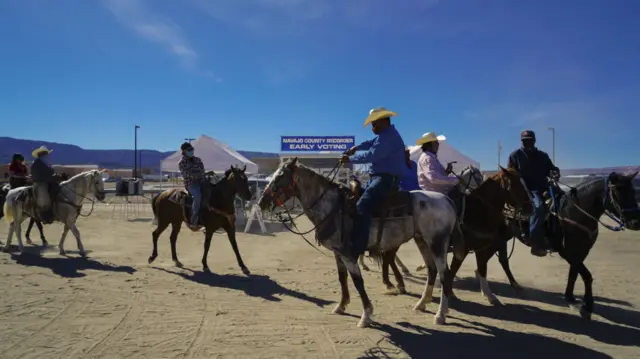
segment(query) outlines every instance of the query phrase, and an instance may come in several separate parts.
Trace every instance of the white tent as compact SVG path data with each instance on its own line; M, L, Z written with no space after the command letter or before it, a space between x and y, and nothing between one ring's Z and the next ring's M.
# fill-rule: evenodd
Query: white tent
M213 171L217 173L223 172L230 168L231 165L238 166L246 166L246 173L258 173L258 166L225 144L206 135L202 135L192 143L194 149L195 155L202 160L206 171ZM168 172L179 172L179 162L182 157L181 151L178 151L161 161L161 171Z
M445 165L450 162L456 161L457 163L453 164L453 168L454 172L459 173L464 168L470 164L479 169L480 167L479 163L461 153L449 144L446 141L446 137L441 134L438 138L439 143L438 158L444 167ZM420 146L410 146L410 159L417 162L422 152Z

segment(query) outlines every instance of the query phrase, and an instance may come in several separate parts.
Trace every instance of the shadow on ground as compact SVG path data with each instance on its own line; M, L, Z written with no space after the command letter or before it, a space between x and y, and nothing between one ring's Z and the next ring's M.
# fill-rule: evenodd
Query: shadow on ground
M415 358L427 358L436 355L448 358L471 358L484 356L496 359L527 358L540 358L546 356L587 359L613 358L606 354L555 338L542 336L537 334L509 331L492 326L464 320L460 320L463 324L455 323L450 325L474 330L474 333L464 332L456 333L431 330L421 326L405 322L401 322L394 325L381 324L373 326L386 334L384 339L378 342L377 346L366 351L360 358L394 358L405 355Z
M271 301L277 302L282 300L278 296L282 295L288 296L314 304L319 307L323 307L334 302L311 296L282 286L268 276L252 274L249 276L230 274L223 274L207 273L183 268L185 271L174 271L158 267L152 268L176 275L193 282L214 287L224 288L242 291L247 295L254 297L259 297Z
M52 257L44 256L40 253L33 253L29 252L24 254L11 254L11 259L21 265L31 267L38 267L50 269L55 274L67 278L77 278L87 276L81 271L92 270L99 271L122 272L132 274L136 272L135 268L128 266L118 266L102 263L96 260L89 258L62 256L58 256ZM66 253L73 253L71 250Z

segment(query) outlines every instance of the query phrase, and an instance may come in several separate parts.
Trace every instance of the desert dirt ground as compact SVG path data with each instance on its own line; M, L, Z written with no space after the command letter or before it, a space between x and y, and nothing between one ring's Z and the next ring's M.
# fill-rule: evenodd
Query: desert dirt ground
M120 218L111 206L97 205L91 216L78 220L88 259L78 259L75 241L71 233L66 241L67 257L60 256L56 247L62 228L59 223L44 227L50 247L42 250L37 229L33 229L28 255L0 253L0 358L409 358L424 358L441 354L449 358L487 357L500 358L539 358L541 354L569 358L640 358L640 277L635 272L640 255L640 232L612 232L603 229L587 263L593 274L596 307L592 322L585 321L565 305L562 296L569 267L558 257L534 258L518 243L510 262L516 278L526 289L522 294L512 291L495 257L489 267L490 286L505 306L492 306L479 294L479 286L474 277L475 257L468 257L454 286L460 300L452 303L446 326L435 326L432 321L440 293L437 289L426 314L411 310L424 286L425 272L415 273L415 267L422 262L413 241L401 247L400 256L414 274L406 278L409 295L385 296L378 267L369 261L372 272L365 272L365 284L375 307L375 327L363 329L355 327L362 310L360 299L350 281L351 303L345 316L329 314L340 297L334 258L323 256L298 237L273 224L271 235L237 233L240 250L252 276L244 276L238 267L225 234L215 234L208 261L213 274L205 274L200 270L204 235L183 229L178 240L178 256L186 268L176 268L171 261L168 229L159 241L159 257L151 266L146 262L151 252L151 211L147 208L136 213L137 218ZM6 239L7 225L3 219L0 228L3 244ZM583 288L579 278L575 293L581 297ZM309 223L300 222L300 228L311 228Z

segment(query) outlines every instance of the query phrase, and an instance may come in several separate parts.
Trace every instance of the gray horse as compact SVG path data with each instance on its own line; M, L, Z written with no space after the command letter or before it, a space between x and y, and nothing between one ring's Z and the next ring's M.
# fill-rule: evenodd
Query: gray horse
M343 314L350 300L347 280L349 273L362 300L363 312L358 327L370 326L373 307L366 292L361 272L356 259L350 253L350 234L353 226L351 218L347 213L349 204L349 189L332 181L312 170L297 163L297 157L282 164L273 177L259 201L259 207L266 210L295 196L299 199L305 214L315 226L318 243L334 253L341 287L341 299L332 313ZM373 219L367 249L376 248L383 252L396 249L413 237L425 262L436 267L442 283L447 283L444 279L448 270L446 259L450 241L454 242L454 248L463 247L462 238L455 211L448 198L440 193L425 191L413 191L408 194L406 206L411 208L411 216L387 218L379 234L380 220ZM429 278L420 299L413 309L424 311L427 303L432 301L433 287L434 278ZM447 291L443 290L439 308L434 318L434 324L445 324L448 305Z

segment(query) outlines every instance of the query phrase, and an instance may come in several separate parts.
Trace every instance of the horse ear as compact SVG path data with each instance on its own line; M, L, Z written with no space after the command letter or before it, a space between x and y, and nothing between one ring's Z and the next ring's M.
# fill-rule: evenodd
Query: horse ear
M246 164L245 164L242 169L242 172L245 172L246 170Z
M636 172L630 174L626 176L630 181L632 181L636 178L640 171L636 171Z
M292 167L296 165L298 160L297 156L296 158L295 156L292 160L291 158L289 165L288 163L288 167Z
M509 171L503 167L501 166L499 166L500 173L501 172L507 174L509 173Z

